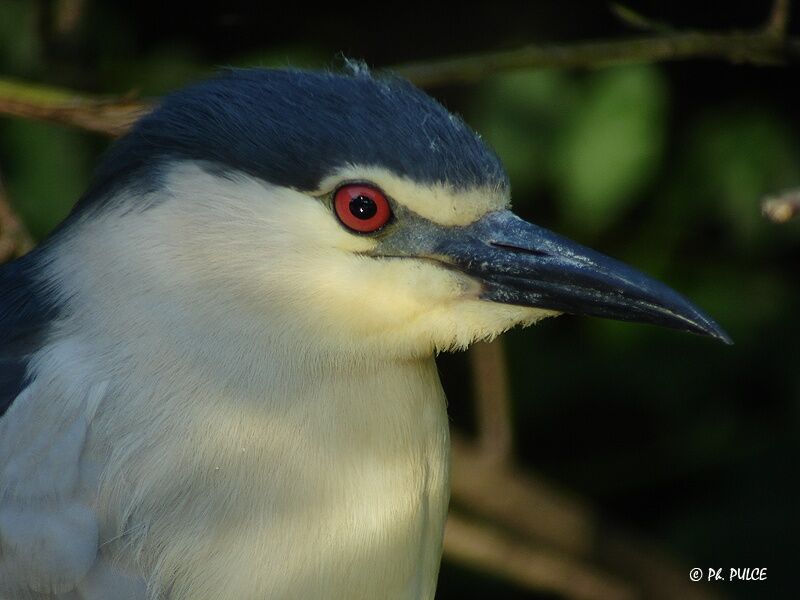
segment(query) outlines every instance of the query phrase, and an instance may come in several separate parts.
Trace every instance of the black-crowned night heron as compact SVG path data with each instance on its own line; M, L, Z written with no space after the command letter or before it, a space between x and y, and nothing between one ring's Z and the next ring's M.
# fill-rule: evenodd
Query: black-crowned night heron
M0 513L0 597L7 599L429 599L434 597L448 497L448 420L433 355L562 312L653 323L728 340L717 325L675 292L622 264L520 219L509 211L509 183L500 162L471 129L422 92L402 81L357 71L349 75L285 70L235 70L172 95L113 147L68 220L32 253L0 269Z

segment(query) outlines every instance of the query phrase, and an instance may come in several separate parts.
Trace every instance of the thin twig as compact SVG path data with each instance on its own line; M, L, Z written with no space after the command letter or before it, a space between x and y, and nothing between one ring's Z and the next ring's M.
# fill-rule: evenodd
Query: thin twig
M102 98L54 87L4 79L0 79L0 113L24 118L47 121L69 125L114 137L120 136L128 130L134 121L153 108L150 103L128 97L116 98Z
M664 33L628 39L545 45L531 45L509 51L487 52L395 66L387 70L405 77L422 88L454 83L473 83L499 72L520 69L549 68L591 68L623 64L694 59L715 59L759 65L779 65L800 61L800 39L786 36L790 6L788 0L776 0L766 25L759 30L746 32L712 33L690 31ZM0 113L66 124L113 136L123 134L137 118L152 108L152 104L130 98L98 98L66 90L0 79Z
M447 521L444 544L445 558L498 576L524 587L557 594L561 597L578 600L631 600L642 596L634 592L630 585L619 578L575 559L516 540L506 533L493 527L470 521L452 512Z
M774 223L782 224L787 222L800 214L800 189L793 189L774 196L763 199L761 205L762 214Z
M764 27L764 32L768 35L772 36L778 39L784 39L788 32L789 20L791 9L791 4L790 0L774 0L770 14Z
M53 25L56 32L61 36L72 35L78 28L82 19L85 15L86 4L86 0L60 0L56 3L55 10L54 21Z
M533 45L508 51L482 53L408 64L395 67L393 71L423 87L457 83L474 83L499 72L523 69L548 68L594 68L614 65L694 59L719 59L738 64L771 65L786 64L800 60L800 38L777 38L773 35L758 31L721 33L686 32L609 41L598 41L569 44Z
M687 600L708 600L719 597L688 579L688 569L646 543L602 521L587 503L511 465L499 466L486 463L481 458L481 450L452 432L453 454L451 481L453 509L468 511L521 538L559 556L567 556L576 561L594 565L634 584L644 597L654 600L671 600L678 597Z
M573 44L533 45L509 51L483 53L408 64L395 67L393 71L424 87L456 83L473 83L497 72L521 69L546 68L595 68L623 64L701 59L723 60L738 64L779 65L800 61L800 38L787 37L790 12L790 0L774 0L767 22L762 28L751 31L735 31L724 33L692 31L677 32L662 23L647 18L627 7L614 3L611 8L618 18L637 28L654 31L656 35L620 40L605 40Z
M498 338L489 343L482 342L474 344L469 350L478 426L478 443L484 460L498 464L510 460L513 449L513 431L508 371L503 339Z
M2 180L0 178L0 264L22 255L29 251L33 246L33 240L12 208L7 196Z
M522 472L512 464L503 467L487 464L481 460L481 450L456 433L452 432L453 455L451 473L451 487L454 507L464 506L476 511L485 517L523 535L537 540L566 553L585 555L591 551L592 539L596 518L588 505L565 493L556 491L536 478Z
M651 32L670 33L675 29L666 23L649 18L629 7L620 3L613 2L610 6L611 12L622 22L632 28L642 31Z

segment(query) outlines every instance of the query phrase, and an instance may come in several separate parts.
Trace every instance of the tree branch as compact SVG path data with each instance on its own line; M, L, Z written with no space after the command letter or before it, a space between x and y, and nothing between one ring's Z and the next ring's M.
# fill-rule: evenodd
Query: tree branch
M523 69L548 68L595 68L615 65L695 59L718 59L738 64L779 65L800 61L800 38L778 38L762 31L721 33L681 32L619 40L587 42L571 44L534 45L508 51L483 53L408 64L395 67L393 71L423 87L460 83L474 83L499 72Z
M779 39L784 39L788 33L788 29L791 6L790 0L774 0L770 14L764 27L764 33Z
M594 68L624 64L701 59L723 60L738 64L781 65L800 61L800 38L787 37L790 11L790 0L775 0L766 23L762 28L751 31L734 31L725 33L690 31L674 31L665 24L653 21L619 4L612 4L612 10L618 18L635 27L655 31L655 35L619 40L608 40L568 44L532 45L509 51L483 53L407 64L396 67L392 70L423 87L457 83L474 83L498 72L522 69L545 68Z
M762 28L753 31L718 33L690 31L683 32L663 31L650 35L626 39L563 44L531 45L508 51L490 52L398 65L387 69L423 87L457 83L474 83L496 73L520 69L551 68L596 68L612 65L694 59L715 59L754 65L782 65L800 61L800 38L787 36L790 7L790 0L775 0L767 22ZM65 124L112 136L118 136L125 132L135 120L152 108L151 104L128 96L120 98L102 98L62 89L0 79L0 114L4 114ZM630 11L622 11L630 19Z
M4 186L0 178L0 264L22 255L29 251L33 246L33 241L20 220L13 210L6 194Z
M689 580L687 567L677 563L656 548L619 529L601 521L598 516L588 505L577 498L550 485L513 465L499 466L481 460L481 451L453 431L452 435L453 451L451 482L453 510L479 516L504 531L513 533L513 538L523 540L533 548L557 561L567 556L572 565L582 564L591 565L593 572L604 573L609 581L622 579L643 598L666 600L681 598L685 600L708 600L719 597L706 588ZM508 541L509 546L518 542Z
M64 124L114 137L120 136L128 130L134 121L153 108L149 103L128 96L120 98L105 98L87 95L65 89L4 79L0 79L0 114Z
M500 577L526 588L555 593L562 597L579 600L631 600L640 596L623 580L584 564L572 557L565 556L516 540L496 528L470 521L456 514L451 514L448 519L445 533L444 546L445 558Z
M479 342L470 347L469 354L474 390L474 397L478 426L478 442L483 460L496 464L507 462L511 457L513 449L513 431L508 370L502 338L498 338L489 343Z
M670 33L674 32L674 28L666 23L649 18L629 7L615 2L610 4L610 10L620 21L631 27L640 31L663 33Z
M762 200L761 206L762 214L774 223L783 224L800 214L800 189L794 189L779 194L775 196L768 197Z

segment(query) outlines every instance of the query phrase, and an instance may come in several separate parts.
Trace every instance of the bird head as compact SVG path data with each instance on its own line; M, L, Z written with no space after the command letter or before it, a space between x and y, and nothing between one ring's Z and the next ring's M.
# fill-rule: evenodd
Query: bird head
M651 323L727 340L726 334L707 316L674 291L630 267L523 220L510 211L510 185L499 159L463 121L404 80L374 77L364 72L340 74L291 70L233 70L168 96L112 149L70 219L80 228L95 230L90 254L106 266L108 280L126 278L128 292L116 304L135 302L130 285L137 286L141 296L156 294L165 336L177 321L225 323L230 331L250 335L254 331L273 340L297 340L334 353L410 357L460 347L561 312Z

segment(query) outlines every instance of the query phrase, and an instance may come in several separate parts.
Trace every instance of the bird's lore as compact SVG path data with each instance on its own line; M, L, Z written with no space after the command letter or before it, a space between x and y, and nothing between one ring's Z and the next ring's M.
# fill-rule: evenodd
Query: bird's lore
M73 212L46 241L26 256L0 268L0 509L0 597L4 600L264 600L422 600L434 598L448 495L449 446L446 408L432 355L562 312L654 323L728 340L718 325L675 292L633 269L517 217L509 211L509 183L499 160L471 129L429 97L402 80L352 73L235 69L171 95L112 147Z

